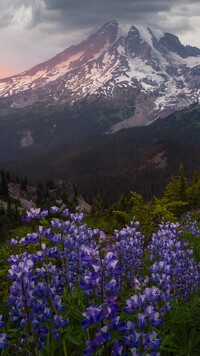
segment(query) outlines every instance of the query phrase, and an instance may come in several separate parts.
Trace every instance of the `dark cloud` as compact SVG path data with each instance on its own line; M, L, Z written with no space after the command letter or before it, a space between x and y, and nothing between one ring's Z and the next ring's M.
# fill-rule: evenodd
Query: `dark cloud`
M139 17L140 18L155 14L161 12L169 12L172 7L177 6L187 6L188 1L184 0L114 0L1 0L0 7L0 11L3 15L0 18L0 26L9 24L17 10L21 8L27 9L29 8L31 12L31 17L29 20L31 26L35 26L44 21L54 21L57 17L58 11L60 16L59 20L63 27L71 27L80 26L89 27L94 25L101 24L106 20L116 18L124 20L127 19L134 21ZM190 0L190 5L197 3L200 0ZM5 13L10 15L5 17Z
M168 11L170 8L170 2L172 5L173 1L165 1L151 0L153 1L145 0L123 0L69 0L65 1L63 0L44 0L45 5L47 10L51 11L60 10L61 14L61 18L63 22L66 26L82 26L86 27L101 24L105 21L116 18L123 20L129 19L133 21L139 17L146 16L146 14L152 13L160 11Z
M114 19L121 21L133 23L138 23L149 26L155 26L167 31L175 32L186 31L192 28L192 24L187 18L195 16L198 14L197 7L200 9L199 0L190 0L189 4L187 0L41 0L37 5L42 1L44 6L40 6L40 17L35 20L35 24L39 25L39 21L46 23L57 23L58 31L68 30L73 31L81 30L88 34L97 29L103 24Z
M172 6L177 5L183 5L188 3L184 0L145 0L82 0L44 0L47 9L52 10L61 10L63 15L69 17L71 12L76 13L79 19L81 14L88 14L88 19L94 15L94 17L111 16L125 17L128 16L136 17L138 13L144 13L142 14L158 12L169 11ZM196 2L192 0L189 3ZM77 18L74 18L75 23Z
M181 12L184 18L184 13L192 16L196 14L196 9L194 10L194 14L192 14L193 5L198 4L200 0L190 0L189 5L187 0L102 0L1 0L0 5L0 27L5 26L9 26L16 18L17 11L21 12L21 17L25 14L26 20L22 21L25 27L33 28L42 24L47 24L51 25L53 23L57 25L57 30L63 29L86 29L97 28L105 22L115 19L119 20L132 22L139 21L143 24L147 23L151 24L156 22L158 27L162 25L162 14L170 14L175 7L178 12ZM174 23L174 28L176 28L176 23Z
M100 0L102 1L94 0L83 0L85 1L77 0L44 0L44 4L45 3L47 8L55 10L56 9L69 10L72 8L76 8L76 10L78 6L82 8L88 8L95 7L99 8L106 9L112 8L112 10L116 9L117 10L123 7L123 8L125 12L132 8L136 6L140 6L142 4L146 9L150 9L152 6L156 6L158 8L168 7L169 5L168 4L174 2L171 0L167 1L151 0L123 0L125 1L117 0ZM185 2L180 0L179 2Z
M2 59L0 59L0 66L3 66L2 61L7 62L12 66L14 61L9 58L14 58L16 63L20 61L20 67L25 69L31 65L49 58L63 49L84 39L100 27L106 22L114 20L153 27L157 27L164 31L173 33L181 37L181 40L188 44L194 44L200 47L200 0L94 0L0 0L0 35Z

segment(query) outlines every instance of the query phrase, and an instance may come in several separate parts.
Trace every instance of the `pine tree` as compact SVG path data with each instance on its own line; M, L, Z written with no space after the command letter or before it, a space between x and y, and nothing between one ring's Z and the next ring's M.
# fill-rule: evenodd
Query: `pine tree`
M91 210L91 215L93 216L97 216L101 215L101 214L103 211L103 206L102 201L100 196L99 195L95 198L94 199L92 203Z
M6 175L3 169L1 172L1 179L0 194L5 197L8 197L9 193L8 185L8 181L6 177Z
M184 169L182 165L180 165L179 174L178 176L172 177L170 182L169 183L166 187L164 191L162 202L163 206L165 204L168 210L170 211L177 216L184 212L188 209L187 190L188 189L187 180L184 173Z

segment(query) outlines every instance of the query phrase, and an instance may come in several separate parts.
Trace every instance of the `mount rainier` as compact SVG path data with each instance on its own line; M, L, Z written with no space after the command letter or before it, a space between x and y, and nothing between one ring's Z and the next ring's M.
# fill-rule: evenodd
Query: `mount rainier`
M113 132L129 127L146 125L154 121L159 117L163 118L172 113L187 107L198 101L198 94L200 90L200 48L182 45L177 36L169 33L164 33L158 30L119 23L115 21L106 24L89 38L77 45L73 45L51 59L17 75L0 80L0 107L12 109L22 109L39 106L45 108L53 107L62 108L67 106L72 107L76 104L80 105L84 99L90 105L97 101L116 103L118 112L118 116L111 124L108 131Z

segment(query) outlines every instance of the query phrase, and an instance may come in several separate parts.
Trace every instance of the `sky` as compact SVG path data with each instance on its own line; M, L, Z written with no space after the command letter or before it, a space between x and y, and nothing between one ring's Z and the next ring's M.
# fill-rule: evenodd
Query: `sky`
M134 25L142 25L161 29L165 32L169 32L178 36L183 44L189 44L200 48L200 0L87 0L0 0L0 43L1 47L0 64L0 78L16 74L30 68L35 65L51 58L71 45L78 43L100 28L104 23L115 20Z

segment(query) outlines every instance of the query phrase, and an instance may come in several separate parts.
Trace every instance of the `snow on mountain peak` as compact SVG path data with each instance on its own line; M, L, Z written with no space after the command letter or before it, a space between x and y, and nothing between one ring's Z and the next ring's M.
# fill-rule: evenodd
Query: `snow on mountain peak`
M164 32L159 29L155 28L152 28L151 26L150 30L153 35L156 39L158 41L165 36Z
M118 23L118 32L119 36L123 36L126 37L132 26L133 25L129 23L125 23L122 22Z
M118 25L118 32L119 36L127 37L127 35L131 32L133 32L138 31L140 35L141 38L151 46L153 46L153 37L158 41L163 37L165 36L164 32L159 29L152 27L151 28L136 24L134 25L131 23L127 23L119 22Z

